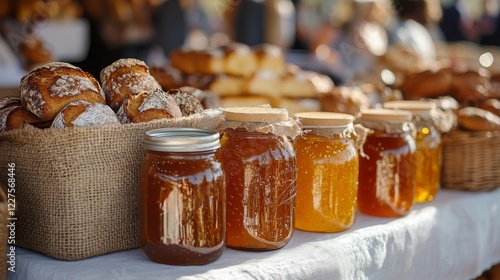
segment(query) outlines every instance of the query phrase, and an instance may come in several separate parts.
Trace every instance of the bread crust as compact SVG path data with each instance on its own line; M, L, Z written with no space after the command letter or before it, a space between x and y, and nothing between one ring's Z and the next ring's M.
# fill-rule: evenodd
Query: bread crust
M52 62L36 68L22 78L19 90L21 102L24 107L43 121L53 120L62 108L73 101L84 100L95 103L100 103L105 104L105 97L100 85L96 79L89 73L84 71L77 67L67 63L57 62Z

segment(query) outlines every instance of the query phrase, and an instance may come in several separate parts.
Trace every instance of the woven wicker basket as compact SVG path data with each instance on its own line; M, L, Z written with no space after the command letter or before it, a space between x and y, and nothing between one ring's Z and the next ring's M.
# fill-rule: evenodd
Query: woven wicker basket
M475 191L483 191L495 189L500 187L500 133L496 132L474 132L455 130L443 136L443 155L442 176L441 183L444 188L460 190Z

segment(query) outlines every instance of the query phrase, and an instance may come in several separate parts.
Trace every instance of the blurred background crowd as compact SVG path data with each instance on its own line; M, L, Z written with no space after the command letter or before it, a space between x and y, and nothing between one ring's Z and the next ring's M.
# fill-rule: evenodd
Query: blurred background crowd
M0 46L0 69L4 71L17 65L24 70L38 63L50 60L62 60L73 63L96 75L103 68L120 57L136 57L150 64L164 64L173 50L183 47L197 49L223 45L234 40L252 46L264 43L272 43L284 49L288 58L306 68L327 73L338 83L345 83L371 70L378 57L382 56L392 47L404 45L423 61L434 60L440 56L439 45L457 42L468 42L472 44L494 46L500 46L500 31L499 0L272 0L29 0L0 0L1 39ZM43 34L49 27L53 27L51 36Z

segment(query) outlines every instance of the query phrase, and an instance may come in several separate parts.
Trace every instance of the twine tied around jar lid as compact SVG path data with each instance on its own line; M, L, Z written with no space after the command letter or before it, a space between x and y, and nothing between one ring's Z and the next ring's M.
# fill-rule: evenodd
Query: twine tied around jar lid
M270 133L280 136L284 136L292 138L292 139L301 134L301 129L296 119L290 118L286 109L274 108L267 104L253 107L242 107L222 108L222 114L225 120L219 128L220 130L229 129L244 129L250 132Z

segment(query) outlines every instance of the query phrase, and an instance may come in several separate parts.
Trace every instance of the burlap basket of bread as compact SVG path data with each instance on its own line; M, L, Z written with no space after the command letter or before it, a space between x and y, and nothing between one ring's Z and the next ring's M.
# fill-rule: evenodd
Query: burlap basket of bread
M101 72L102 91L99 84L80 69L66 64L54 63L35 69L21 80L19 97L0 100L0 165L7 169L9 163L15 163L16 189L16 245L62 260L75 260L138 247L138 184L139 169L145 154L142 144L144 134L148 130L167 127L193 127L216 130L221 120L220 110L203 108L199 99L184 91L176 90L165 92L158 90L156 82L149 75L147 67L141 61L129 60L119 62L109 67L109 73ZM8 172L4 170L0 175L0 180L5 183ZM103 78L111 80L103 82Z

